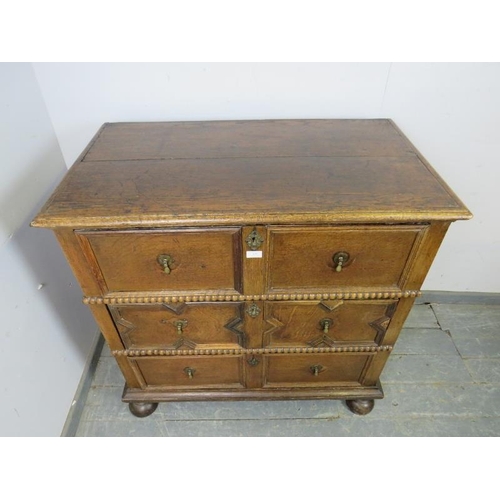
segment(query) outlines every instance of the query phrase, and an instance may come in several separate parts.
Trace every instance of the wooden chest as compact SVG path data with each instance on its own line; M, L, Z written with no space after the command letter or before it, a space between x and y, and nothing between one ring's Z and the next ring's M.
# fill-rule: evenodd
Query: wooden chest
M451 221L471 218L470 213L391 120L278 120L158 123L105 123L31 224L53 229L84 292L84 303L88 304L126 380L123 399L137 417L152 414L158 403L174 400L344 398L352 412L366 414L383 395L379 377Z

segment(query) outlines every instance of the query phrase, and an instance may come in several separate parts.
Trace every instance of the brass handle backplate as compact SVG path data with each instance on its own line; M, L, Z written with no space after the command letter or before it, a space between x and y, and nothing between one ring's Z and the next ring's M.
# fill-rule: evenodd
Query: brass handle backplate
M334 321L329 318L325 318L321 320L320 321L319 323L323 331L323 333L327 334L329 331L330 327L332 327Z
M174 321L174 326L176 327L177 333L177 334L182 335L183 333L183 328L185 328L187 326L188 322L186 319L180 319L182 320L178 320Z
M245 240L249 248L253 251L257 250L262 244L264 240L260 234L258 233L256 229L255 229L247 236L246 240Z
M311 373L315 376L316 376L320 375L318 374L324 371L325 369L326 368L321 365L314 365L310 367L310 369Z
M187 368L184 368L184 372L185 372L189 379L192 379L196 370L189 367L185 367Z
M253 303L246 309L247 314L253 318L255 318L260 314L261 310L255 303Z
M341 251L334 254L332 260L333 258L333 262L335 265L335 271L337 272L341 272L343 268L344 265L349 261L350 257L349 253L348 253L344 251Z
M247 360L250 366L254 367L258 365L259 363L259 359L254 356L256 355L252 355L252 357L248 359Z
M166 254L161 254L157 256L157 261L163 268L163 270L165 274L170 274L172 269L170 267L173 262L173 260L171 256Z

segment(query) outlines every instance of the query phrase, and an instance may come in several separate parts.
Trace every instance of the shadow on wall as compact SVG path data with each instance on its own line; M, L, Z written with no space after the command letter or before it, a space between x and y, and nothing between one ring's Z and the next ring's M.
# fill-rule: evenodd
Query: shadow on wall
M88 354L88 350L97 329L91 313L82 302L82 292L66 260L52 231L46 229L30 227L30 223L67 171L62 161L54 163L54 147L48 147L47 152L25 170L25 175L12 188L8 197L0 201L0 222L3 232L7 231L8 239L5 245L13 245L24 266L23 275L28 277L29 282L38 292L36 296L50 308L66 333L69 340L84 360ZM23 217L21 226L16 231L9 219L18 220ZM51 187L42 194L40 188L32 183L42 183ZM13 279L21 272L16 270L11 270ZM45 325L45 331L50 328L57 325ZM33 326L36 327L37 318L33 317ZM43 168L43 180L38 179ZM11 213L18 207L18 214ZM27 309L26 314L31 313Z

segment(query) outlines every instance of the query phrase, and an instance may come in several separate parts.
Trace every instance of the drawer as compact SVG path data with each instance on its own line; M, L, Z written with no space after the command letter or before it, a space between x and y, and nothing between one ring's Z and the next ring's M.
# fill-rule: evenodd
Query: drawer
M343 289L401 289L404 285L405 271L411 260L413 252L427 226L399 226L349 226L306 228L271 227L269 231L270 249L267 288L271 291L276 291L292 289L296 291Z
M245 345L245 335L243 329L242 303L177 303L139 306L131 305L108 306L123 342L127 348L168 349L239 348Z
M105 291L190 291L194 290L235 292L241 290L241 271L240 228L225 228L224 229L127 231L112 231L78 232L84 247L90 247L87 253L94 261L92 266L96 271Z
M288 301L268 302L264 306L265 322L264 345L273 347L282 346L332 347L338 345L348 344L353 345L376 345L381 344L397 304L395 300L362 300L358 301L327 300L319 302Z
M317 387L324 386L361 386L360 381L365 367L373 355L352 353L335 353L333 354L275 355L265 355L265 387L306 387L313 386Z
M244 388L243 377L243 360L241 356L211 356L187 356L167 358L161 357L132 358L131 362L135 364L141 375L145 386L179 389L228 388Z

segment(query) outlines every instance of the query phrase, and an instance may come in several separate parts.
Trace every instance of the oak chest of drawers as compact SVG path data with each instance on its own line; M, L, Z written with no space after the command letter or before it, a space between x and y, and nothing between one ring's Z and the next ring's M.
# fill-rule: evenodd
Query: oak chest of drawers
M275 121L243 121L104 124L31 224L53 229L82 288L85 298L125 378L124 400L136 416L148 416L160 402L176 400L310 398L344 399L354 413L369 413L375 400L384 396L378 379L450 223L472 215L390 120L279 120Z

